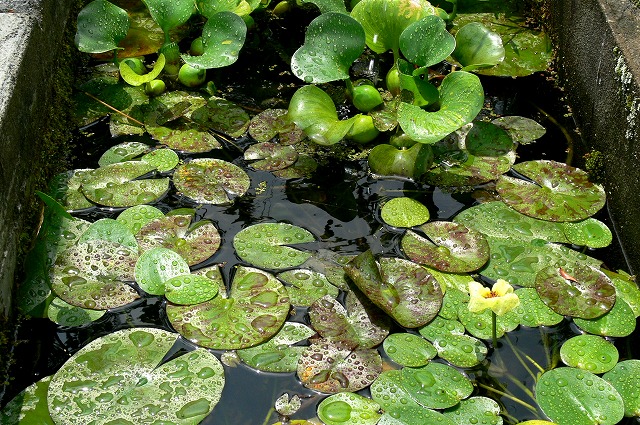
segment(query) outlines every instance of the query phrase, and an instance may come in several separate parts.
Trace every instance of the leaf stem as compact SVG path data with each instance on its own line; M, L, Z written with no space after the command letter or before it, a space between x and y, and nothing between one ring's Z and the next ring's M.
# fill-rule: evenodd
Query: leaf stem
M273 408L272 406L269 411L268 411L264 421L262 425L267 425L269 422L270 418L272 414L275 410L274 406Z
M488 391L493 392L499 395L507 398L523 406L532 412L537 414L537 410L535 407L512 395L481 383L477 383L478 386Z
M525 362L521 355L520 350L517 349L510 340L510 338L505 333L505 339L507 343L516 357L523 367L536 382L536 375L535 375ZM529 358L532 362L533 363L540 368L537 364L536 362ZM544 371L543 368L542 371Z
M134 122L144 127L144 123L141 122L121 111L103 101L91 94L85 91L82 93L103 105L108 108Z
M492 311L492 340L494 349L497 349L497 318L496 313Z

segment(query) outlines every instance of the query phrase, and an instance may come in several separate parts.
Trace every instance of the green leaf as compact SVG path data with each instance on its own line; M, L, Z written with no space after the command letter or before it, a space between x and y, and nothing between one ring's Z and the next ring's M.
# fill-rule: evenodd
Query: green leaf
M616 297L624 300L632 310L636 318L640 316L640 290L634 279L628 274L619 270L617 273L603 269L602 271L611 279L612 283L616 289Z
M196 158L176 168L173 178L173 182L177 190L187 197L196 202L218 205L229 204L237 197L244 195L249 188L251 182L249 176L239 167L231 163L222 160L209 158Z
M611 384L615 388L622 398L624 402L624 414L628 417L636 417L640 416L640 393L636 390L640 384L640 360L634 359L630 359L618 363L608 372L601 377Z
M61 326L75 327L90 323L99 319L107 312L105 311L84 309L67 303L63 300L57 297L51 301L48 307L47 314L50 320Z
M166 62L165 57L162 53L160 53L154 65L152 70L148 73L141 75L137 73L124 61L120 62L119 68L121 76L126 83L133 86L140 86L157 78L164 68Z
M91 169L78 169L66 171L55 176L50 182L48 192L54 200L58 202L68 211L73 211L85 209L95 206L91 201L86 198L84 194L80 191L80 187L85 177L93 170Z
M98 164L101 167L117 163L131 160L147 152L151 149L149 145L139 142L123 142L111 147L101 155Z
M442 409L457 405L460 401L468 397L473 391L473 385L463 374L453 367L440 363L431 362L425 366L418 368L412 368L406 367L401 370L401 384L404 388L414 400L424 407Z
M487 346L477 338L467 335L462 335L452 334L442 336L435 339L433 344L437 351L439 357L445 360L454 366L467 368L476 366L485 360L488 352Z
M574 322L580 329L593 334L609 337L625 337L633 333L636 327L635 315L627 303L622 299L617 298L613 308L603 315L593 319L588 319L574 318Z
M303 269L295 269L283 272L277 275L278 278L287 284L287 291L290 297L291 304L295 306L308 307L316 301L326 295L337 297L339 293L339 289L328 281L328 280L323 274L309 270Z
M428 67L436 64L446 59L454 50L456 46L456 42L454 38L446 29L446 23L439 17L435 15L425 17L418 21L414 22L405 29L400 36L399 43L400 48L405 57L411 62L422 67Z
M237 61L239 53L245 41L247 29L245 22L241 17L231 12L219 12L208 19L202 31L202 38L204 50L203 54L199 56L181 55L183 60L188 64L197 69L203 69L218 68L228 66Z
M120 213L117 217L116 220L126 226L134 235L138 233L143 226L155 219L164 217L164 214L158 209L152 206L146 205L139 205L128 208Z
M160 149L156 149L142 156L141 160L153 166L160 172L166 172L171 170L175 168L178 164L180 159L176 153L170 149L162 148Z
M82 9L78 15L77 28L77 32L75 36L75 43L79 50L86 53L100 53L119 48L118 44L127 34L129 27L129 18L127 12L123 9L105 0L94 0Z
M381 144L374 147L371 151L368 158L368 162L372 172L381 175L393 176L393 175L417 179L429 170L433 162L433 154L432 149L428 146L417 143L407 149L399 149L389 144Z
M346 393L342 392L330 396L324 399L318 406L317 410L319 419L324 423L328 425L341 425L346 423L354 425L376 425L381 415L379 412L381 405L370 399L354 393Z
M573 244L593 248L601 248L609 246L613 239L612 231L602 222L593 218L588 218L577 222L565 222L561 223L563 231L568 241Z
M239 106L225 99L211 96L208 100L205 106L194 111L191 115L191 119L202 126L227 134L233 137L241 137L246 131L250 123L249 115Z
M269 142L265 142L251 145L244 153L244 160L251 161L251 167L257 170L270 171L275 171L283 169L293 165L298 160L298 154L293 147Z
M90 242L94 240L98 240L111 242L125 246L134 251L138 251L138 244L134 235L128 227L114 219L103 218L105 219L100 219L91 224L79 238L78 243Z
M278 136L278 142L282 145L291 145L300 142L304 137L304 132L300 129L292 122L287 114L289 112L285 109L267 109L252 118L249 128L249 135L259 142L266 142L271 141L274 137Z
M452 56L466 69L473 69L493 66L504 60L505 55L505 51L502 40L499 34L493 32L478 22L473 22L464 26L457 31L455 36L456 46Z
M394 333L386 337L382 345L386 354L395 362L403 366L418 367L426 365L429 361L437 355L437 351L431 343L416 335L408 333Z
M381 219L387 224L394 227L412 227L420 225L429 220L430 216L429 210L421 203L413 199L405 197L391 199L384 204L381 209Z
M618 361L619 355L617 348L610 342L599 336L583 334L573 337L565 341L560 348L560 356L563 362L568 366L585 370L596 374L600 374L609 371L615 366Z
M182 256L174 251L166 248L152 248L144 251L139 258L135 266L135 279L138 284L146 293L154 295L165 295L165 283L170 279L178 276L190 274L189 266Z
M303 4L310 3L314 4L319 8L321 13L323 14L331 12L335 12L340 13L347 14L346 8L345 6L345 2L341 0L302 0L301 3Z
M195 2L192 0L142 0L147 7L153 19L162 29L165 34L167 34L169 30L186 23L193 13L195 9Z
M49 413L47 402L47 392L49 388L51 377L49 376L43 378L19 393L11 400L6 404L0 412L0 423L4 424L19 425L21 424L26 425L34 424L41 425L55 425Z
M551 326L559 324L565 317L557 313L547 306L540 298L537 292L534 288L518 288L515 292L521 302L519 306L514 310L520 319L520 324L530 327Z
M175 304L188 305L196 304L208 301L217 295L220 287L219 283L204 276L192 274L184 274L186 275L175 276L164 282L165 290L165 295L167 300Z
M508 132L514 142L524 145L534 142L546 133L546 129L534 120L525 117L517 116L505 116L493 120L491 123L502 128Z
M486 397L476 396L465 400L461 400L460 404L443 411L443 415L453 420L458 425L462 425L480 423L489 423L495 425L502 425L503 421L501 415L501 406L494 400Z
M199 11L201 15L208 19L212 18L217 13L225 11L232 12L240 16L248 15L253 9L250 3L244 0L197 0L196 3Z

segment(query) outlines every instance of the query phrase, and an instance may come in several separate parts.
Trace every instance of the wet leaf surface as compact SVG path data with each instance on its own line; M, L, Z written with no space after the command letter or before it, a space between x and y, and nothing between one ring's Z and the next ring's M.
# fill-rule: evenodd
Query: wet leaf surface
M196 202L218 205L229 204L237 197L244 195L250 186L250 178L242 169L231 163L217 159L202 158L192 160L178 167L174 173L173 182L180 193Z
M400 384L417 403L425 407L441 409L451 407L456 405L462 400L468 397L473 392L473 387L470 381L461 373L453 367L439 363L431 362L427 365L419 368L410 368L406 367L401 370Z
M291 304L297 306L308 307L318 300L326 295L337 297L339 293L339 289L331 283L328 280L323 274L305 269L295 269L279 273L276 277L287 284L286 288L289 295Z
M383 343L384 351L393 361L403 366L418 367L426 365L429 361L437 355L437 352L433 345L426 340L416 335L408 333L394 333L386 337Z
M288 167L294 164L298 158L298 154L293 147L269 142L264 142L250 146L244 153L244 160L251 161L251 167L257 170L270 171L280 170Z
M603 375L603 379L610 383L617 391L623 399L624 405L624 414L628 417L635 417L640 416L640 395L637 390L640 383L640 360L634 359L622 361L616 364L613 369Z
M302 141L305 136L303 131L296 126L288 117L286 109L267 109L252 118L249 128L249 135L259 142L267 142L278 136L278 142L283 145L290 145Z
M379 404L370 399L357 394L343 392L332 395L323 400L318 406L318 416L326 425L338 425L346 423L357 425L376 425L381 415L379 412L380 408Z
M573 337L565 341L560 349L560 356L563 362L568 366L585 370L596 374L600 374L609 371L615 366L618 361L619 355L618 351L612 343L597 335L589 335L585 334Z

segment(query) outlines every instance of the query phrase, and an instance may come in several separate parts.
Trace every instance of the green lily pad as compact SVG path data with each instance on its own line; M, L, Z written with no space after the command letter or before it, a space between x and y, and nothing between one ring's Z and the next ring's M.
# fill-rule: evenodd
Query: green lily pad
M159 417L176 424L193 424L203 419L219 401L225 382L222 366L212 353L203 349L197 349L159 365L179 335L162 330L151 328L133 328L118 331L92 341L72 356L56 373L51 380L48 395L49 410L56 424L76 424L79 416L92 423L141 423L154 421Z
M403 250L408 257L414 261L445 272L468 272L476 270L483 266L489 258L489 245L482 234L463 225L450 222L441 221L428 223L418 227L427 237L423 237L412 231L408 231L404 236L401 243Z
M488 350L486 345L478 339L468 335L462 335L452 334L437 338L433 341L433 345L437 351L439 357L445 360L455 366L465 368L473 367L481 363L486 358Z
M214 224L208 220L202 220L192 224L193 216L187 215L174 215L156 219L148 223L135 235L142 252L157 247L169 248L179 254L190 266L200 263L213 255L220 248L221 238Z
M196 109L191 115L191 119L202 126L227 134L233 137L240 137L246 132L250 123L249 115L239 106L225 99L211 96L208 100L206 106Z
M578 222L567 222L561 223L565 235L569 242L576 245L585 246L592 248L602 248L610 245L612 241L613 237L611 230L602 222L593 218L589 218Z
M330 396L324 399L318 406L317 411L319 419L328 425L341 425L347 423L355 425L376 425L381 415L379 412L381 405L370 399L354 393L346 393L342 392Z
M183 121L181 120L166 126L157 126L147 125L146 128L151 137L169 148L183 152L196 153L207 152L211 150L221 148L221 145L215 137L211 134L202 125L189 121Z
M613 308L603 315L593 319L588 319L574 318L574 322L580 329L593 334L609 337L624 337L630 335L636 329L636 317L629 305L622 299L616 298Z
M321 341L306 348L302 353L298 364L297 373L298 377L306 387L325 393L354 392L369 386L382 371L382 360L379 354L375 349L359 348L353 350Z
M601 378L589 372L580 369L561 367L543 373L538 380L535 390L537 403L543 411L550 419L559 424L586 425L598 424L605 425L616 425L623 418L624 412L623 400L613 386Z
M323 274L311 270L303 269L296 269L283 272L276 276L288 285L286 288L289 295L291 304L295 306L308 307L318 300L326 295L337 297L339 293L339 289L331 283L328 280Z
M169 171L173 169L178 165L179 161L179 157L173 150L169 149L156 149L142 156L141 160L153 166L160 172L165 172Z
M306 29L304 44L294 53L291 59L291 68L294 75L308 83L316 84L345 79L349 78L349 69L351 65L360 55L363 51L365 46L365 35L362 26L350 16L342 13L330 12L322 14L313 20Z
M505 56L505 50L500 35L492 31L479 22L471 22L458 29L455 36L456 45L455 50L452 55L466 69L472 69L488 67L496 65L504 60Z
M609 278L597 269L585 265L575 264L562 267L547 267L536 274L536 289L543 302L557 313L584 319L593 319L601 316L613 308L616 298L615 290Z
M294 164L298 158L298 154L293 147L269 142L264 142L250 146L244 153L244 159L251 162L250 166L256 170L273 171L284 169Z
M468 397L473 391L473 386L469 380L460 372L453 367L440 363L431 362L425 366L418 368L412 368L406 367L401 370L401 384L413 399L423 406L429 408L443 409L457 405L460 401Z
M197 69L203 69L218 68L228 66L237 61L239 53L246 39L247 26L242 18L233 12L224 11L215 14L208 19L202 30L202 42L204 50L204 54L197 56L193 56L185 54L181 55L184 62Z
M138 251L138 243L136 240L134 235L128 227L114 219L104 218L105 219L100 219L88 226L84 233L79 237L78 242L79 243L89 242L93 240L99 240L111 242L125 246L134 251Z
M19 393L0 410L0 423L9 425L18 424L22 424L55 425L49 413L47 402L47 393L49 388L51 377L49 376L43 378L25 389Z
M196 158L176 168L173 179L174 184L181 193L196 202L218 205L231 204L235 198L244 195L250 186L250 177L239 167L223 160L208 158Z
M102 167L113 164L130 160L142 155L150 150L150 146L140 142L124 142L111 147L102 154L98 162L99 166Z
M274 171L273 174L280 178L287 179L293 179L305 177L308 178L314 173L318 166L317 162L314 159L307 155L299 155L295 163L291 166L284 169Z
M640 360L634 359L630 359L618 363L609 371L602 376L603 379L611 384L615 388L622 398L624 403L624 415L628 417L636 417L640 416L640 393L636 390L640 384Z
M198 345L215 349L239 349L254 346L270 338L278 332L288 315L290 307L289 300L285 289L279 281L272 275L257 269L242 266L236 269L228 299L218 296L209 301L192 306L167 305L167 315L173 327L187 339Z
M432 342L443 337L450 335L462 335L466 332L464 326L460 321L452 319L448 319L438 316L437 315L432 322L418 329L419 332L423 337Z
M298 361L302 353L307 348L303 346L293 345L315 335L315 331L302 323L292 322L287 322L283 326L272 338L267 341L256 346L237 350L237 353L242 361L257 370L268 372L295 372L297 369Z
M152 248L144 251L138 260L135 266L135 279L138 284L146 293L154 295L165 295L165 283L171 278L190 274L189 266L180 254L170 249L164 248Z
M290 397L288 393L284 393L283 395L278 398L274 404L275 410L281 415L286 416L290 416L297 412L302 406L302 401L297 394Z
M53 178L49 185L48 194L62 205L68 211L75 211L93 207L95 204L86 198L84 194L80 191L80 187L84 179L93 169L77 169L64 172L57 175Z
M48 307L47 314L50 320L61 326L67 326L72 327L79 326L90 323L97 320L103 316L106 311L98 310L91 310L78 307L67 303L63 300L57 297L51 301Z
M386 354L395 362L403 366L418 367L426 365L430 359L434 358L438 353L431 343L416 335L408 333L394 333L386 337L382 345Z
M388 314L402 326L409 328L419 327L431 321L437 314L440 309L443 295L440 286L428 272L417 264L403 259L382 257L378 264L369 249L353 259L345 266L345 270L356 285L371 301Z
M514 310L520 319L520 324L530 327L551 326L559 324L565 317L557 313L547 306L541 299L537 292L534 288L518 288L515 293L521 301L519 306Z
M382 314L370 303L362 300L352 292L348 292L346 298L346 308L336 300L328 295L316 301L309 309L309 317L313 328L325 339L342 347L352 348L371 348L380 344L389 333L391 323L387 316Z
M471 397L471 398L463 400L456 406L447 409L443 411L443 415L453 420L458 425L462 425L478 423L489 423L495 425L502 425L503 421L501 415L501 407L495 400L485 397Z
M422 67L428 67L436 64L446 59L454 50L456 46L456 42L454 38L446 29L446 22L436 15L431 15L423 18L411 24L401 33L399 41L400 48L405 57L411 62Z
M187 22L195 10L194 2L190 0L142 0L147 7L152 18L162 29L166 35L170 29L177 27Z
M524 145L531 143L542 137L546 132L545 128L534 120L525 117L517 116L504 116L491 121L491 123L506 130L509 134L514 142Z
M223 298L228 298L226 286L221 273L221 268L224 264L213 264L213 265L201 268L192 272L192 275L196 275L205 277L212 281L216 283L218 287L218 292L217 296Z
M165 295L167 300L175 304L186 305L198 304L209 300L217 295L220 287L217 282L206 277L199 275L187 274L173 277L164 282L165 290Z
M152 206L146 205L139 205L128 208L120 213L116 219L119 222L125 225L134 235L138 233L143 226L155 219L164 217L162 211Z
M140 161L119 163L113 164L90 171L82 180L81 191L87 198L96 204L113 207L125 207L155 202L169 190L169 178L153 179L136 179L156 169L151 165Z
M96 310L104 310L121 306L134 301L139 298L137 292L123 281L133 281L133 272L137 257L137 251L132 251L126 247L112 242L95 240L85 243L81 243L71 247L65 251L64 255L60 255L51 273L51 286L56 295L68 303L78 307Z
M384 204L381 209L381 217L384 222L391 226L398 227L412 227L420 225L428 221L430 217L429 209L421 203L413 199L405 197L391 199Z
M289 118L287 109L266 109L251 119L248 132L253 138L259 142L266 142L271 141L274 137L278 136L278 140L281 145L289 145L297 143L303 140L304 136L304 132L295 125Z
M474 280L469 276L467 276L467 282L465 285L466 289L463 291L456 288L448 288L445 293L443 300L443 304L439 314L442 318L457 321L458 317L458 312L461 304L468 303L469 299L468 288L468 281ZM438 277L439 281L442 281L441 277Z
M461 305L458 311L458 318L468 332L475 337L483 339L492 339L492 311L489 309L476 313L469 310L467 305ZM499 339L504 333L512 331L518 327L519 323L519 315L513 310L496 317L496 335ZM434 345L438 348L435 342L434 340Z
M368 158L368 162L372 172L376 174L389 176L393 175L417 179L429 170L433 162L433 154L432 149L428 146L417 143L407 149L400 149L388 144L381 144L374 147L371 151Z
M126 35L129 28L129 18L125 10L105 0L94 0L83 8L78 15L77 30L75 38L75 43L79 50L86 53L100 53L116 49L118 48L118 44Z
M120 62L119 68L122 79L128 84L134 86L140 86L156 79L165 67L166 60L164 54L160 53L151 71L141 75L131 68L127 62L125 61Z
M619 270L617 273L609 271L603 269L602 271L611 279L612 283L616 289L616 293L617 299L621 298L626 302L633 312L636 318L640 316L640 290L634 279L631 276L624 272Z
M577 221L585 219L599 211L604 205L606 196L604 190L601 186L589 182L587 173L579 169L557 162L548 160L526 161L513 166L515 170L532 181L527 181L505 176L501 176L497 182L496 189L504 201L513 208L526 215L550 221Z
M599 336L586 334L576 336L569 339L563 343L560 349L560 356L563 362L568 366L585 370L596 374L600 374L609 371L615 366L618 361L619 355L618 351L612 343Z
M233 245L238 255L242 260L259 267L279 270L298 266L305 262L312 254L289 246L299 243L313 242L315 239L313 235L305 229L285 223L260 223L243 229L234 236Z

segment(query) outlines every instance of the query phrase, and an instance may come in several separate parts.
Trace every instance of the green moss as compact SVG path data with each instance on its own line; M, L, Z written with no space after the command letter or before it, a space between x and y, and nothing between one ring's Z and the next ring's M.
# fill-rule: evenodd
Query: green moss
M603 153L597 150L593 150L583 156L585 163L585 169L587 172L590 180L595 183L603 183L605 176L605 157Z

